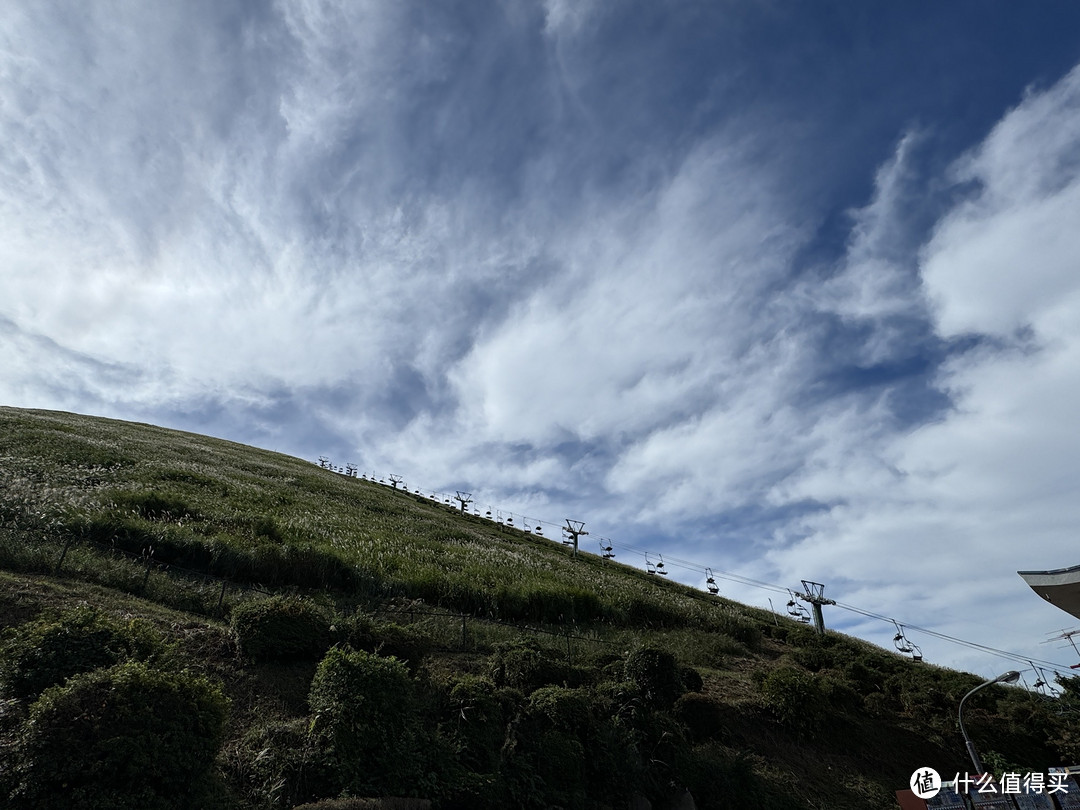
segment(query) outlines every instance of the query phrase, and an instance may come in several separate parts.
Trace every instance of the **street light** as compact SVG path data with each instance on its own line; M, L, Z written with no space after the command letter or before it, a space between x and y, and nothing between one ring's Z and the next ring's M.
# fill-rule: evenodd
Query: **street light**
M976 774L981 774L985 772L974 745L963 726L962 717L964 702L975 693L988 686L999 683L1014 683L1021 677L1019 671L1009 671L991 680L986 681L968 692L960 702L958 713L958 719L961 731L965 741L968 753L974 765Z

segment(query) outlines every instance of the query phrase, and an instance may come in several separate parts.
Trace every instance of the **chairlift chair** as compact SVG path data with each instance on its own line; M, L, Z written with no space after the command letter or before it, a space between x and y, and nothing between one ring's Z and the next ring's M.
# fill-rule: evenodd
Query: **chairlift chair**
M894 621L894 625L897 631L893 639L894 645L898 652L905 654L912 654L915 646L906 638L903 627L899 625Z
M794 594L789 590L790 598L787 604L787 611L793 618L801 623L807 624L811 621L809 611L801 604L797 602Z
M660 561L656 565L656 573L662 576L667 576L669 572L665 568L663 560L662 554L658 554Z
M543 534L542 526L538 525L535 528L535 533L542 536Z
M657 570L654 564L650 561L647 552L645 558L646 569L648 574L656 574Z
M715 579L711 568L706 568L706 573L707 577L706 584L709 592L714 595L718 594L719 588L715 581Z

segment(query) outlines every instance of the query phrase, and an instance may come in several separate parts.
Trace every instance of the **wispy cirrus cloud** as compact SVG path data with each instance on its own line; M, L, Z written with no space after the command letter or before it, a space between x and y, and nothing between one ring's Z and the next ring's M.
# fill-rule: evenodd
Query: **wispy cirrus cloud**
M1043 622L1011 568L1065 562L1074 453L1066 421L1075 404L1075 323L1076 73L1050 82L1080 55L1044 42L1013 67L973 47L955 59L971 18L943 9L930 26L893 9L855 18L841 11L827 18L791 3L673 7L523 2L421 4L369 3L197 3L175 8L16 3L0 24L0 400L169 423L314 457L327 452L434 487L467 486L482 499L557 520L571 511L602 534L786 584L820 576L849 601L922 616L969 615L986 601L983 580L952 581L976 557L992 568L1007 639L1024 644L1021 615ZM1060 27L1048 12L1014 24L980 20L997 37ZM1044 88L1017 95L1034 78Z

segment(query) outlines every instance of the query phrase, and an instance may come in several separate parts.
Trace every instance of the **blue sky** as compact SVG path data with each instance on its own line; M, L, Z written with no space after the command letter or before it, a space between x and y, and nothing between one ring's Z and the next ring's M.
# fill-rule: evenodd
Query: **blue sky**
M430 489L473 491L479 503L557 523L572 516L625 549L619 559L643 564L642 549L786 587L817 579L841 602L969 640L1067 664L1071 655L1039 642L1074 621L1032 595L1015 570L1078 564L1080 445L1074 426L1080 391L1080 8L1071 3L641 2L214 2L197 3L6 3L0 18L0 403L151 421L314 458L323 455ZM913 633L931 660L993 675L1009 663ZM888 646L893 626L834 608L829 623ZM724 580L724 593L760 606L779 595ZM672 568L680 579L701 585L702 572Z

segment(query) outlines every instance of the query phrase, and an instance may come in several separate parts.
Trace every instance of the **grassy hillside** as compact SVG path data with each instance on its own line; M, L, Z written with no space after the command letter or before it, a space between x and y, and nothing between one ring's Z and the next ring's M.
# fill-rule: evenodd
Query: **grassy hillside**
M767 808L887 808L916 767L929 765L946 774L967 769L954 708L978 677L921 664L834 632L821 639L801 625L586 554L575 558L564 545L380 485L339 475L302 460L193 434L70 414L0 408L0 626L7 628L0 654L2 789L13 807L289 807L342 795L414 797L394 806L479 807L626 807L634 797L673 807L688 788L699 807L725 807L740 801ZM1073 730L1073 692L1057 701L997 686L973 701L967 722L989 764L1039 771L1080 756ZM110 728L115 740L148 740L111 770L79 759ZM181 731L152 724L173 722L178 704L195 706L194 721ZM169 735L183 735L185 756L154 746ZM56 759L70 771L67 789L55 780ZM94 725L81 742L71 716ZM118 783L107 804L101 798L104 780Z

